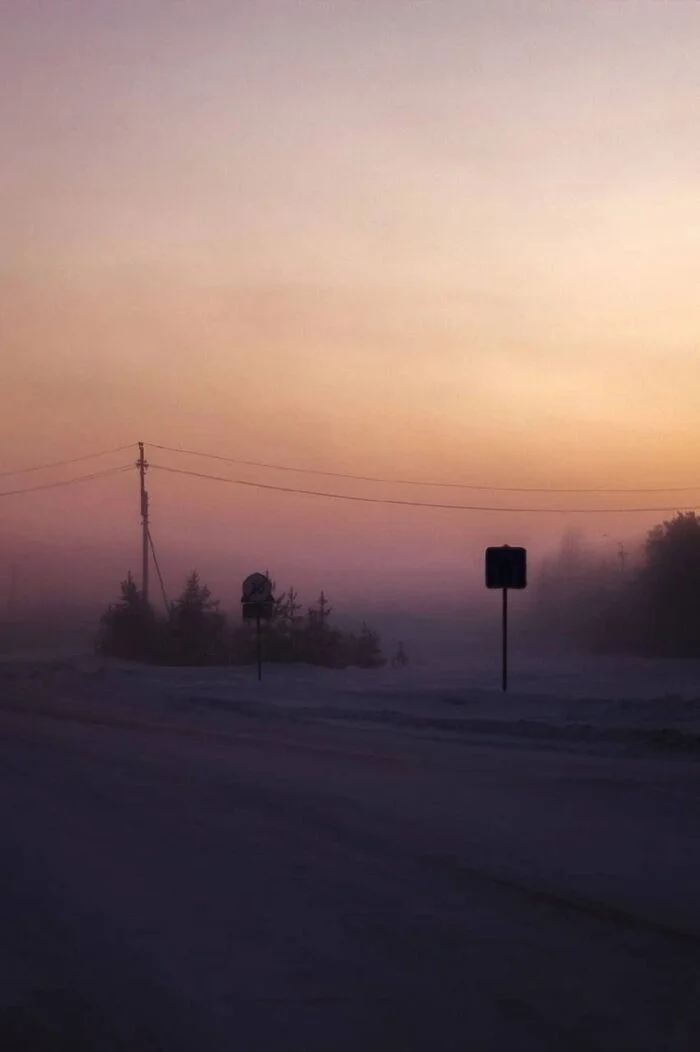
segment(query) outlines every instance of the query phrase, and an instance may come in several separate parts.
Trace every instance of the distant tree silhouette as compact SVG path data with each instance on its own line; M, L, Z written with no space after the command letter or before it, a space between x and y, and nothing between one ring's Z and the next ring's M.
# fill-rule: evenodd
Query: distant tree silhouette
M695 512L678 513L673 519L656 526L649 534L645 546L646 562L640 577L638 588L643 600L642 610L645 619L644 646L648 652L681 657L700 656L700 520Z
M532 592L533 613L540 629L550 636L554 636L574 642L584 641L587 635L589 612L600 608L601 598L611 580L604 564L594 550L586 545L580 534L569 529L562 538L558 551L544 559L533 581Z
M322 590L316 604L307 608L305 626L302 645L303 660L316 664L327 664L332 656L329 637L330 631L328 620L331 611L327 598Z
M338 629L330 621L333 609L325 591L321 592L315 604L307 608L305 616L301 614L302 606L293 587L276 601L275 617L265 627L264 649L267 660L300 662L337 668L355 665L366 667L379 667L383 662L379 636L364 624L360 636ZM252 649L238 646L238 653L246 652L248 661L252 660Z
M303 604L298 601L299 596L294 588L290 587L286 600L285 611L285 618L290 628L298 627L301 619L300 612L303 608Z
M193 571L186 580L183 591L178 599L171 604L166 633L165 658L175 664L195 665L220 663L226 659L227 643L225 635L226 617L219 609L219 601L213 599L210 589L201 582L197 572Z
M392 668L398 668L405 667L408 663L408 658L402 641L398 641L397 650L391 661Z
M651 656L687 658L700 656L700 519L695 512L685 512L656 526L649 533L645 542L643 564L632 574L626 573L612 599L601 603L601 613L592 619L589 639L594 649L611 652L625 651Z
M101 618L96 648L104 655L133 660L149 660L154 654L157 632L157 623L153 609L144 599L143 594L135 583L132 573L128 572L127 579L121 582L121 598L117 603L110 606Z
M300 660L303 650L303 639L304 619L301 615L302 605L298 600L298 592L291 586L288 591L280 594L275 600L272 622L266 629L266 651L270 660L291 661Z
M327 627L329 617L332 612L332 608L324 592L322 590L315 606L308 607L307 614L308 625L320 633Z
M171 605L166 619L158 618L143 598L131 575L122 584L121 602L109 607L101 619L97 645L101 652L122 658L172 665L248 664L256 661L256 640L257 626L255 620L242 620L229 632L226 617L206 585L202 583L197 572L192 572L186 580L182 593ZM383 665L379 635L364 624L360 635L338 629L330 623L332 608L323 590L314 606L308 608L305 616L297 591L291 588L273 600L273 617L261 623L264 660L278 662L302 662L338 668L354 665L369 668Z
M379 634L363 622L357 645L356 658L356 664L362 668L376 668L386 664L382 656Z

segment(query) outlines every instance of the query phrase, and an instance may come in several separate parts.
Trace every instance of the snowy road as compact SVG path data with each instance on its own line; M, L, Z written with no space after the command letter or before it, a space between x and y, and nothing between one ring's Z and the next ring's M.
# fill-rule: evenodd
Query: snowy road
M1 968L0 1046L6 1051L149 1049L389 1050L696 1050L700 1045L700 781L697 761L570 751L503 742L457 741L403 730L233 716L226 730L190 731L163 718L143 728L3 710L0 714L0 818L4 843L0 862Z

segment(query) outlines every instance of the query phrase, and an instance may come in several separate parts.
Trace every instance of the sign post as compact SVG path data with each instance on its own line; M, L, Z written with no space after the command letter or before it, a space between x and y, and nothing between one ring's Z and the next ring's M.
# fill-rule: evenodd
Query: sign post
M526 552L524 548L504 545L499 547L488 547L485 553L485 567L486 587L492 589L501 589L502 595L502 689L505 693L508 688L508 592L510 588L523 589L527 586Z
M502 590L502 691L506 693L508 684L508 590L505 586Z
M267 575L259 573L253 573L244 580L242 588L242 612L244 620L256 620L256 650L258 681L262 681L262 641L261 624L262 620L268 620L272 617L274 605L272 593L272 585Z
M262 649L261 626L260 608L256 609L256 646L257 660L258 682L262 681Z

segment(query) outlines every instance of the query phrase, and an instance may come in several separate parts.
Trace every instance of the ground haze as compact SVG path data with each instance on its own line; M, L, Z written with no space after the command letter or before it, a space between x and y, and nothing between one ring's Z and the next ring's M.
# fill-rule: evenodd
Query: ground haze
M140 669L83 662L3 665L2 725L3 937L0 1035L4 1049L358 1049L479 1049L693 1050L700 1034L700 937L697 761L700 729L700 705L679 677L676 696L660 699L647 679L646 699L604 697L603 684L615 686L612 664L600 666L588 697L551 691L519 690L507 699L456 669L442 675L276 669L258 686L249 671Z

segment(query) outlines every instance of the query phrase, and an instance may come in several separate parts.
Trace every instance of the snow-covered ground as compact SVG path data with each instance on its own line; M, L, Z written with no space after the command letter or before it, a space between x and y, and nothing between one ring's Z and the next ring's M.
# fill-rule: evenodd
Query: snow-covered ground
M51 662L17 661L0 665L0 816L4 844L0 862L0 1047L4 1049L201 1049L340 1050L367 1049L696 1051L700 1044L700 682L698 665L517 656L510 695L501 696L494 656L466 656L454 666L335 672L305 668L269 668L258 685L254 669L166 670L106 663L86 654Z
M502 735L564 743L642 745L700 751L700 661L671 662L626 658L600 658L574 654L519 656L512 666L508 694L501 692L499 656L475 653L451 664L376 670L327 670L305 666L265 666L261 684L254 668L163 669L105 661L88 654L41 662L24 659L0 664L0 686L37 698L62 698L67 704L89 696L101 707L113 702L123 712L199 713L200 720L226 722L227 715L244 712L261 717L267 711L299 716L421 728L456 734Z

